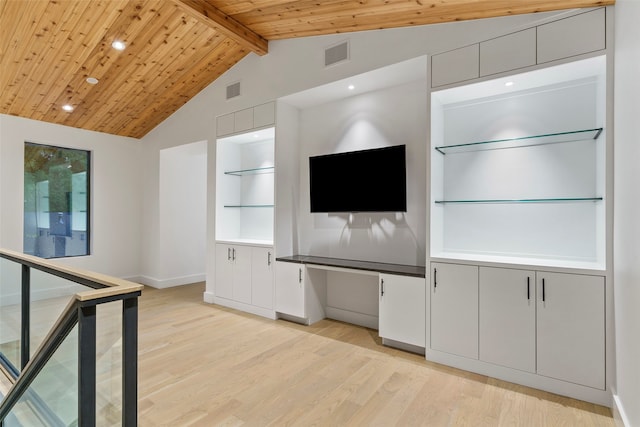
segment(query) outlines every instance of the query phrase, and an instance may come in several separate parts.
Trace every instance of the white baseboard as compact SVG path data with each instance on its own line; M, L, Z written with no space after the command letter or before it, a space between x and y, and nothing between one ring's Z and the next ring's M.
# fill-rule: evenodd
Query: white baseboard
M378 329L378 317L366 314L346 310L333 307L324 307L326 317L332 319L365 327L376 330Z
M382 338L383 345L392 347L400 349L406 351L421 355L425 355L425 347L422 347L393 340L386 338Z
M617 427L631 427L629 420L624 410L622 403L619 398L617 394L613 394L613 407L612 409L614 421Z
M212 299L211 303L216 304L241 311L268 318L274 320L277 318L276 313L274 310L256 306L240 302L218 297L208 292L205 292L205 302L210 302L206 300L211 297Z
M214 300L215 298L214 293L209 291L205 291L203 294L203 301L210 304L214 304Z
M139 276L133 280L133 278L127 279L128 280L133 281L149 286L159 289L169 288L171 287L184 285L202 282L206 280L206 274L193 274L195 275L190 275L165 279L159 279L148 276Z
M612 404L612 394L610 390L601 390L539 375L532 373L504 367L475 359L472 359L434 350L427 349L426 354L426 359L430 361L446 365L487 376L562 395L608 407Z

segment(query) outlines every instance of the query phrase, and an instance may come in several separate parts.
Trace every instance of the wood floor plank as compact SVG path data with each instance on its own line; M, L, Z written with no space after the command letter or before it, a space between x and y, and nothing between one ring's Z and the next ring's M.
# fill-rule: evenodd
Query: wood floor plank
M144 426L338 426L342 425L417 426L615 426L609 409L425 361L423 356L383 346L376 331L327 319L310 326L304 326L280 320L271 320L202 302L204 283L161 290L145 288L140 299L139 328L139 425Z

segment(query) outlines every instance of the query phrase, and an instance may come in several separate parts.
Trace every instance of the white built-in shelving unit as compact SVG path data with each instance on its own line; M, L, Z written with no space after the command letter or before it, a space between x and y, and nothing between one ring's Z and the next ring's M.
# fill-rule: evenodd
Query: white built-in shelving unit
M605 61L603 56L544 69L432 93L431 214L431 257L600 270L605 269L605 122L604 109Z
M275 104L273 102L217 117L216 166L216 212L215 231L216 239L215 262L215 287L212 302L271 318L275 318L274 305L274 221L275 201L274 197L275 159Z

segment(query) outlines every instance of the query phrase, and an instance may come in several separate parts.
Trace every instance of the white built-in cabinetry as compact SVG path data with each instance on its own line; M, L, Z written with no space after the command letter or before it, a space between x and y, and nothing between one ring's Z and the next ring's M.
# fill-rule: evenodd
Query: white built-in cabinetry
M274 272L273 265L275 261L273 246L274 220L275 131L274 127L275 117L274 102L217 117L216 165L216 264L214 302L269 317L275 317L273 304L274 292L273 288Z
M603 277L546 272L536 272L537 297L536 301L537 327L537 373L549 377L604 390L605 386L605 281Z
M606 10L601 8L535 27L435 55L432 59L431 76L431 87L439 87L544 63L605 49Z
M428 299L427 359L602 404L609 402L607 333L611 331L609 312L611 305L610 263L611 195L610 96L606 54L607 10L602 7L431 57L431 121L429 238L430 244L430 288Z
M425 299L426 285L425 278L387 274L380 274L379 281L379 336L386 339L422 348L425 348Z
M479 359L487 362L528 372L536 373L536 271L502 268L480 267L479 275Z
M432 263L430 310L431 318L431 340L430 347L435 350L476 359L478 354L478 266Z
M585 275L442 263L432 263L431 304L431 349L599 389L605 389L605 277Z
M314 276L318 276L325 272L312 269L308 269L304 264L277 261L275 274L277 287L275 307L276 311L282 315L289 316L302 320L305 324L311 324L317 322L325 317L324 308L326 305L326 280L314 280Z
M216 124L216 135L220 137L274 125L275 121L275 103L270 102L261 105L249 108L217 117Z
M216 247L216 284L215 293L216 297L271 310L273 309L273 251L271 247L261 247L217 242Z

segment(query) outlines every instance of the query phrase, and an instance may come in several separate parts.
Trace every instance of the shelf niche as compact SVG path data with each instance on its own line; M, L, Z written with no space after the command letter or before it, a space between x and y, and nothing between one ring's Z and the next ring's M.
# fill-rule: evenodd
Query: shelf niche
M463 260L603 270L605 266L605 148L606 144L605 113L605 57L596 57L558 66L435 92L431 95L431 257Z
M228 242L248 242L252 241L273 242L274 204L274 151L275 129L271 127L217 139L216 146L217 163L216 192L216 240Z

